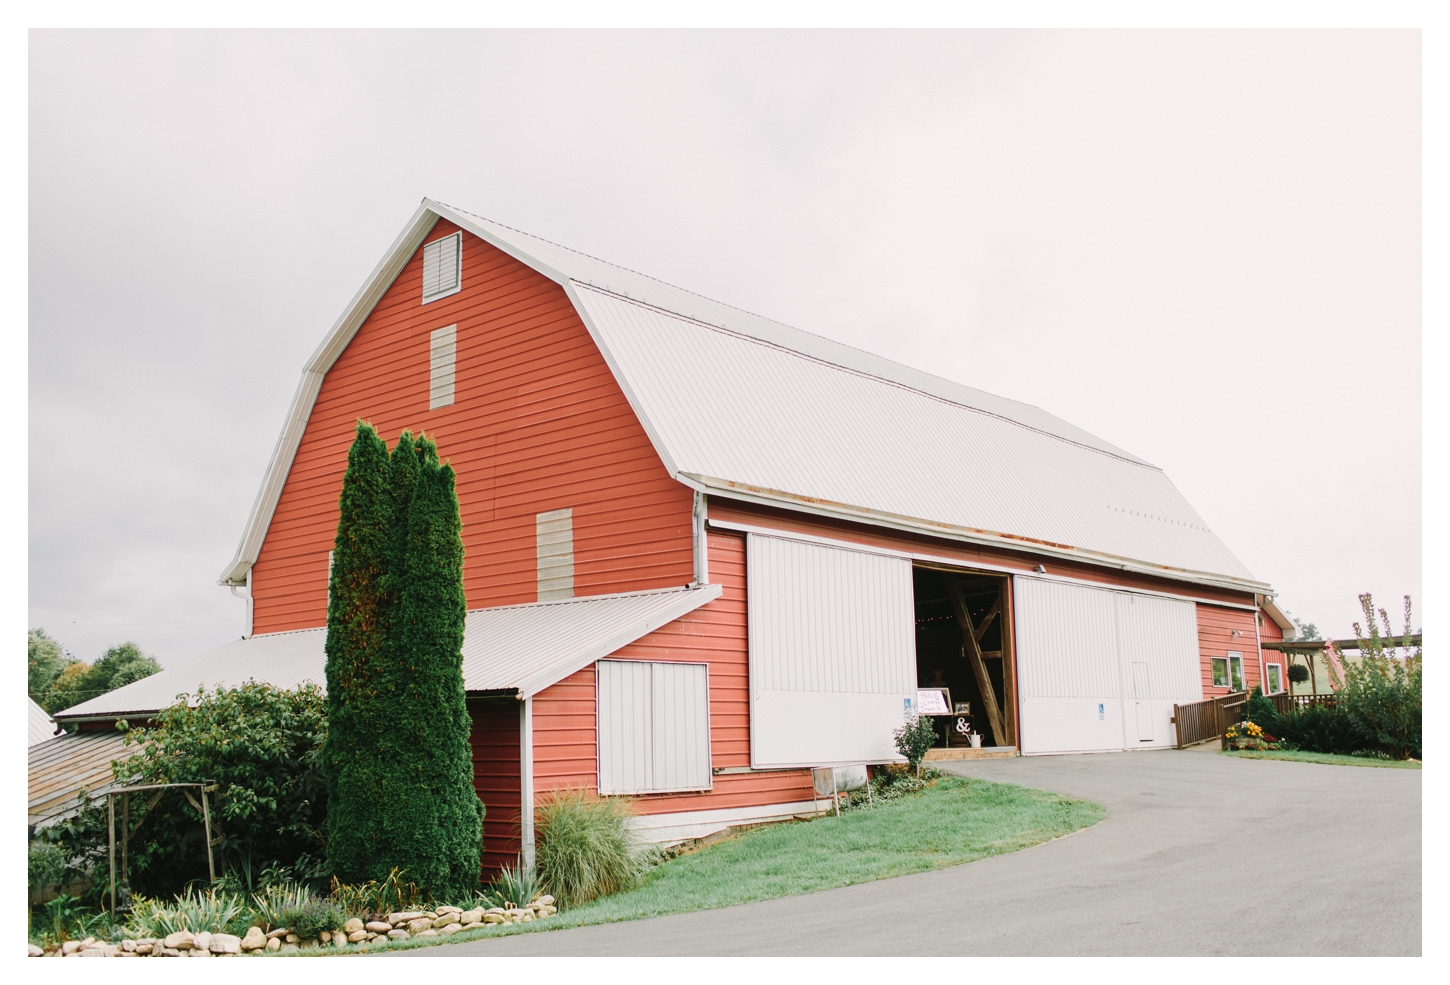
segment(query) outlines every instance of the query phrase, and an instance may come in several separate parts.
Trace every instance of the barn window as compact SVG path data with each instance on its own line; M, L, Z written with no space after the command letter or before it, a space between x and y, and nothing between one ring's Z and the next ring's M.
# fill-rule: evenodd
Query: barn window
M711 789L708 700L708 665L685 663L605 660L597 662L598 754L598 789L601 794L627 795Z
M455 233L425 245L423 251L422 300L424 304L458 292L461 288L461 233Z
M454 404L456 341L456 324L433 331L430 336L430 410Z
M1280 693L1283 689L1281 664L1271 663L1266 666L1267 682L1267 686L1264 691L1269 694L1275 694Z
M574 598L574 565L572 527L572 509L562 509L536 514L536 558L537 596L538 602Z

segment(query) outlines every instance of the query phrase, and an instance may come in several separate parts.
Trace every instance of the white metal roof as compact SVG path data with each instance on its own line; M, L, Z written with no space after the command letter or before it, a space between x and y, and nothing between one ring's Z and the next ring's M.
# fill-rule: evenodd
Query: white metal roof
M466 691L513 691L526 698L721 595L721 585L709 585L698 588L629 593L473 610L466 615L462 668ZM260 635L233 642L179 667L168 669L63 711L61 718L125 717L153 712L174 702L179 694L194 694L200 686L234 688L252 679L289 690L309 681L325 688L325 627L306 630Z
M978 543L999 544L1203 583L1268 592L1209 529L1161 470L1037 408L985 393L711 300L426 198L412 220L309 362L236 555L219 580L240 585L258 553L321 380L437 219L446 218L563 285L668 469L679 480L701 490Z
M55 737L58 733L57 726L48 713L37 703L32 699L28 697L29 706L28 711L28 745L33 745Z

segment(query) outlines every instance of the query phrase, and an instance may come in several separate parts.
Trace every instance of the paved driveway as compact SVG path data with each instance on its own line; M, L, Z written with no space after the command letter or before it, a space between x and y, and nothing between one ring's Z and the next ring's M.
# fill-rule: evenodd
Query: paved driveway
M398 956L521 955L1216 955L1419 955L1421 951L1421 772L1234 759L1203 751L1161 751L1086 756L1042 757L950 764L954 772L1090 798L1107 806L1107 818L1095 827L1035 848L942 870L789 898L639 921L524 935L402 952Z

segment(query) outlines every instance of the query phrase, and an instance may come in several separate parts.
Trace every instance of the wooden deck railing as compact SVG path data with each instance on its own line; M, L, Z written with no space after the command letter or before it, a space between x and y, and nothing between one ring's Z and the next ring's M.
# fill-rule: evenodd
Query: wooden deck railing
M1294 711L1315 705L1333 707L1337 705L1337 695L1333 693L1302 695L1292 695L1285 693L1269 696L1276 710L1279 714L1288 714Z
M1228 726L1242 719L1248 696L1248 692L1235 692L1197 702L1174 705L1174 715L1172 720L1176 728L1176 748L1180 749L1222 736Z

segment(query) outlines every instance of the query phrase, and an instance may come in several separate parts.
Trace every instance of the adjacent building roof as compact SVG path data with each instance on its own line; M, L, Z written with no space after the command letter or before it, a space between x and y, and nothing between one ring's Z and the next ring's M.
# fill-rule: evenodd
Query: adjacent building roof
M112 759L126 759L137 751L137 746L125 746L125 734L110 729L67 734L29 747L29 780L28 825L48 826L76 812L79 790L85 788L93 798L116 786L111 767Z
M28 745L33 746L38 743L52 739L58 735L59 731L54 721L46 711L32 699L28 697Z
M414 218L308 363L236 556L220 581L240 585L256 556L323 377L439 217L451 221L563 285L666 466L679 481L703 491L972 542L1014 547L1190 581L1260 592L1268 591L1223 544L1158 468L1038 408L985 393L726 305L425 198Z
M474 610L466 616L462 669L466 691L515 693L526 698L721 595L720 585L697 588L628 593ZM325 628L259 635L230 643L180 667L168 669L65 710L60 717L80 719L137 717L170 705L182 694L194 695L199 687L235 687L252 680L290 690L310 681L325 689Z

